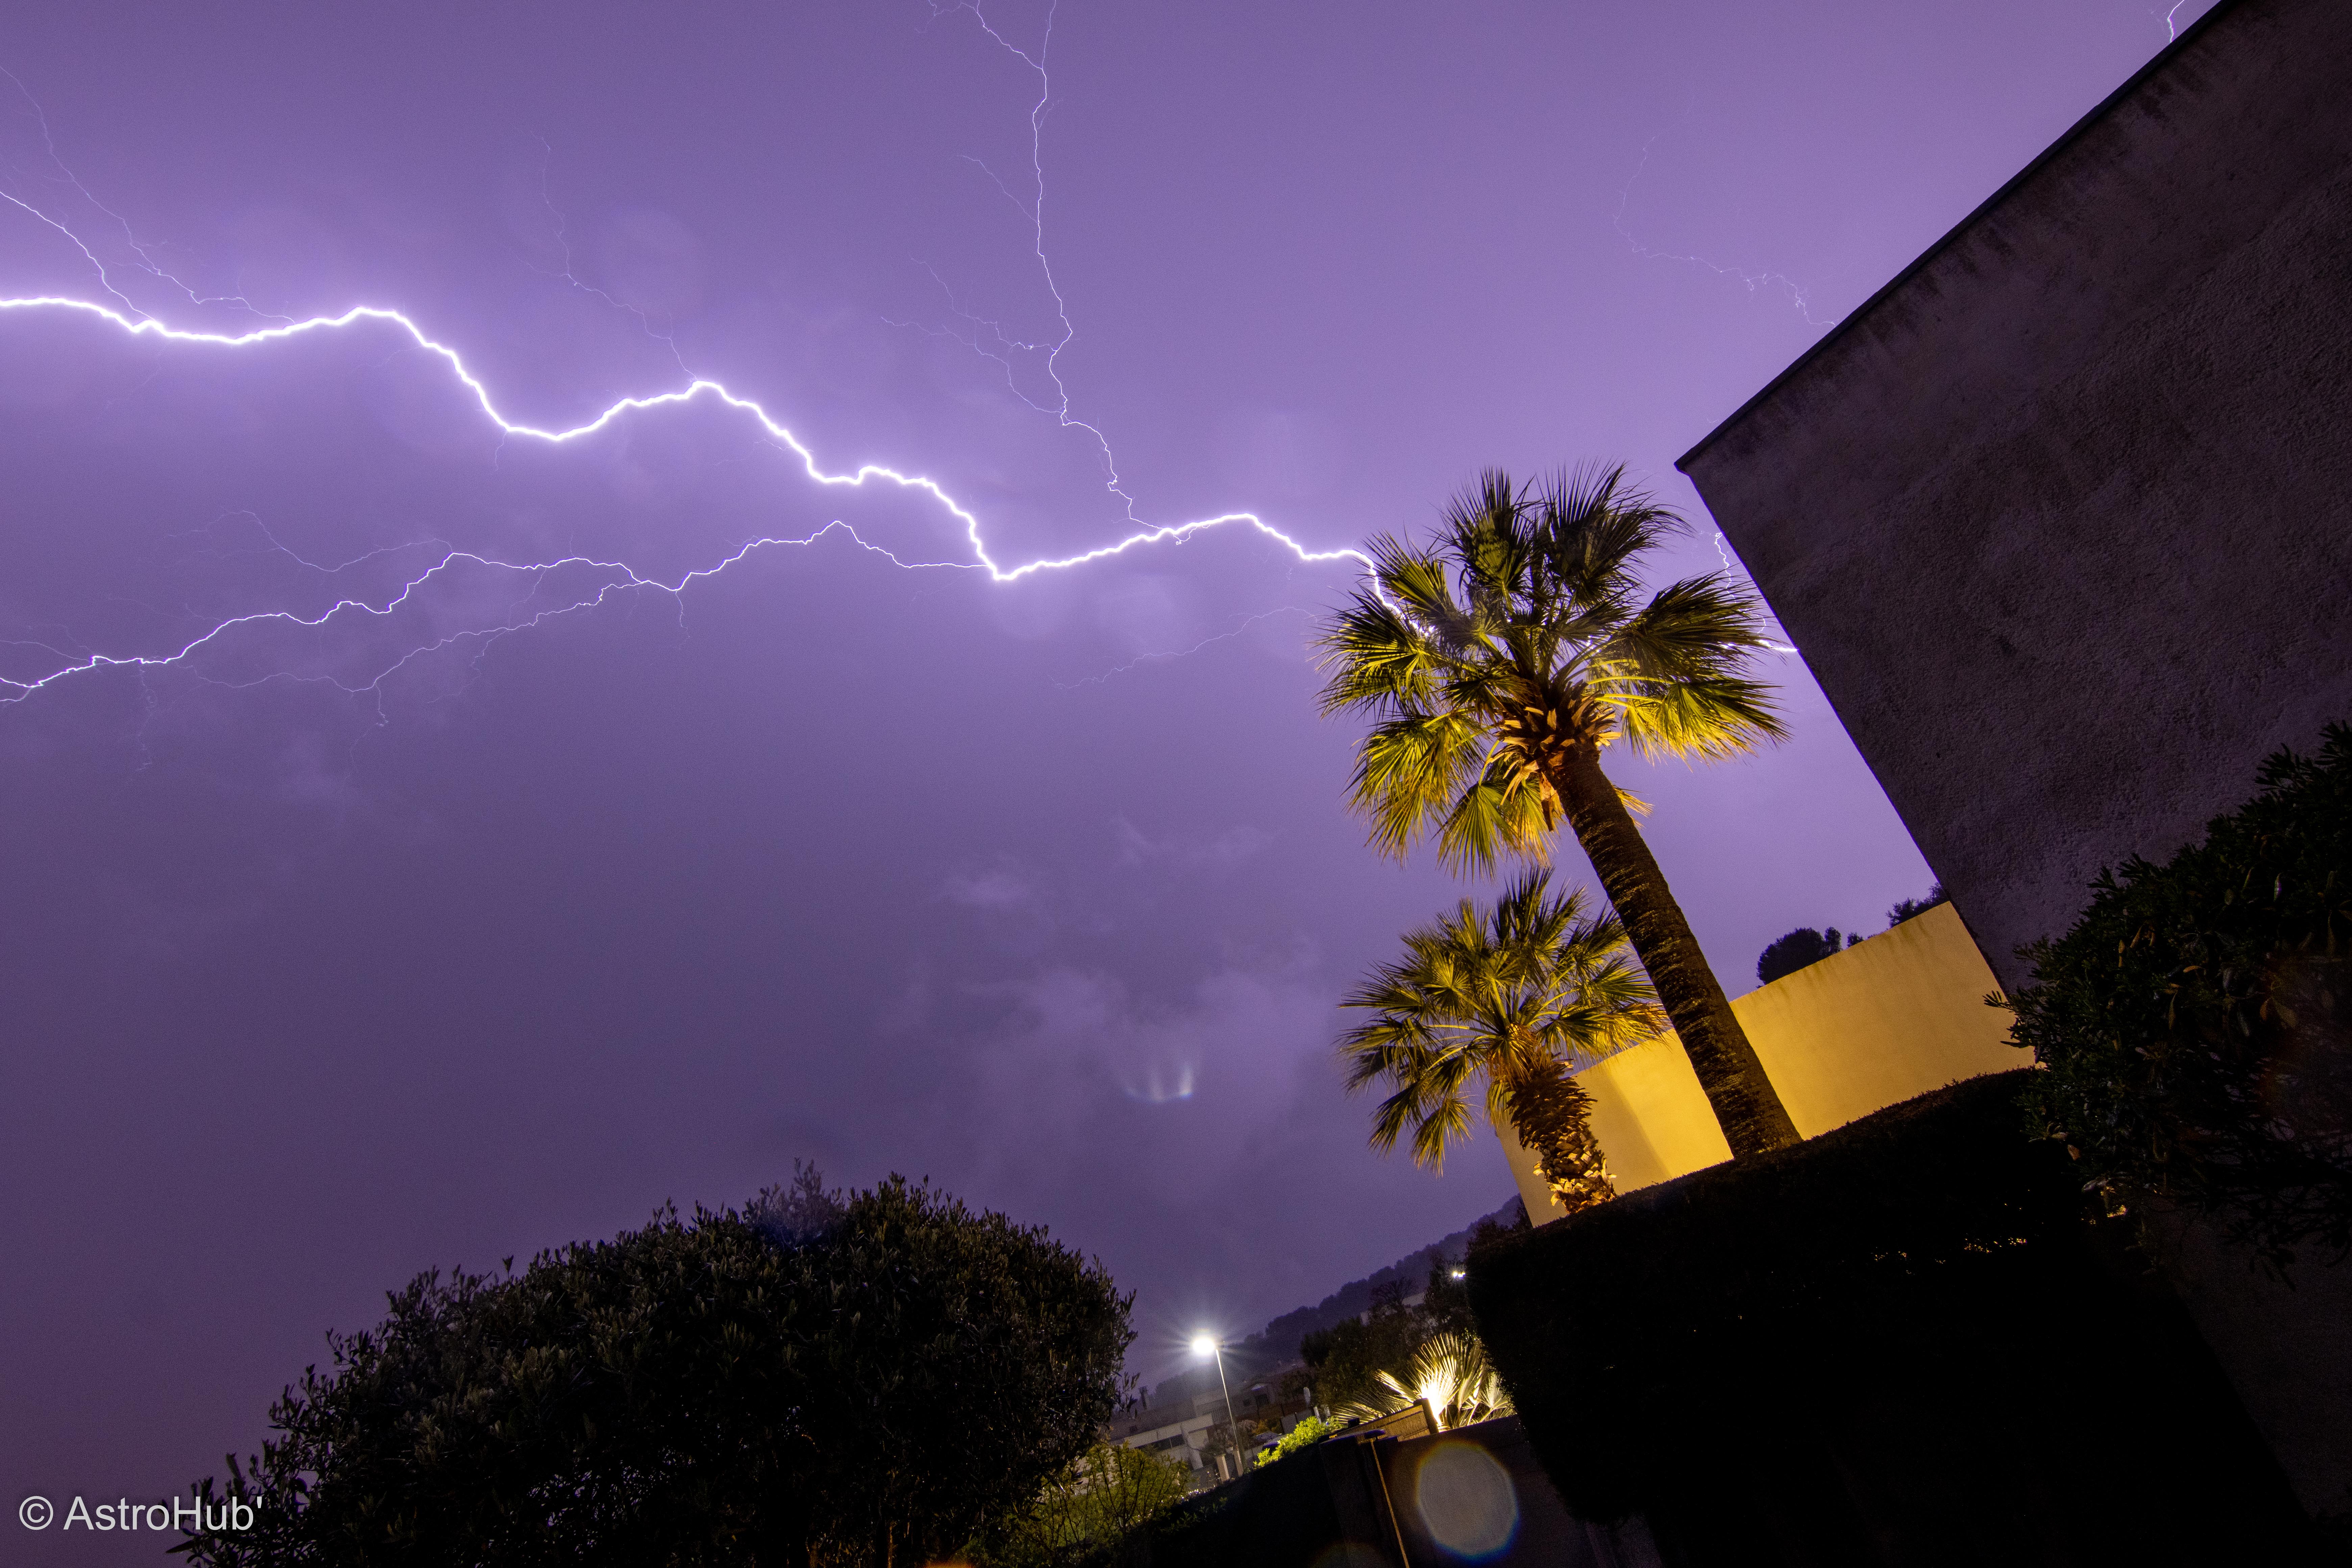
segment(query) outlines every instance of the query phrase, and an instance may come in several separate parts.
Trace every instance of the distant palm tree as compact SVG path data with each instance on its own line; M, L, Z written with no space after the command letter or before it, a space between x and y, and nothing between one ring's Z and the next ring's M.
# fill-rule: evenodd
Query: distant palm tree
M1449 506L1434 541L1423 548L1387 535L1371 542L1371 579L1324 629L1325 711L1367 710L1379 720L1360 747L1352 795L1380 847L1398 855L1433 828L1445 861L1484 870L1504 851L1545 858L1550 832L1567 819L1659 994L1735 1156L1792 1144L1798 1136L1617 788L1601 768L1601 752L1622 738L1640 755L1725 758L1785 734L1765 687L1742 673L1766 638L1758 605L1723 573L1678 581L1643 600L1633 568L1642 555L1685 524L1610 469L1581 471L1523 488L1494 469Z
M1572 1212L1616 1195L1588 1119L1591 1100L1570 1069L1663 1033L1665 1024L1650 985L1627 953L1623 931L1612 917L1586 918L1583 893L1552 896L1548 871L1534 870L1516 879L1488 913L1465 899L1452 918L1406 933L1404 961L1381 966L1344 1004L1374 1015L1341 1037L1352 1092L1383 1079L1394 1088L1375 1114L1371 1142L1385 1152L1407 1135L1415 1163L1440 1170L1447 1145L1470 1131L1468 1089L1483 1074L1490 1120L1510 1126L1564 1207Z
M1482 1343L1474 1336L1443 1332L1423 1342L1401 1374L1385 1369L1375 1373L1381 1387L1364 1400L1344 1405L1333 1412L1336 1417L1377 1420L1426 1398L1438 1428L1445 1430L1514 1413L1516 1408L1487 1358Z

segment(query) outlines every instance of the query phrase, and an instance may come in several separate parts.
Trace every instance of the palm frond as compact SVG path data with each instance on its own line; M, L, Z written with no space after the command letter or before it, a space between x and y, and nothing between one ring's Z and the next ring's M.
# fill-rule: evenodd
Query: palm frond
M1629 955L1623 927L1611 912L1591 913L1581 889L1555 890L1547 871L1536 868L1513 879L1490 908L1464 899L1450 914L1406 934L1404 959L1378 966L1344 1004L1370 1015L1342 1036L1339 1045L1352 1091L1383 1081L1392 1089L1374 1113L1371 1142L1384 1152L1405 1142L1415 1163L1441 1170L1445 1151L1470 1131L1470 1084L1484 1073L1487 1113L1498 1121L1517 1120L1507 1085L1557 1079L1564 1062L1580 1068L1657 1033L1664 1026L1654 992Z
M1664 756L1719 760L1749 752L1759 743L1784 740L1788 733L1769 688L1759 682L1729 677L1691 678L1613 696L1625 738L1636 753L1646 758Z
M1724 573L1674 582L1657 592L1642 609L1626 619L1599 653L1601 658L1645 679L1659 680L1735 672L1745 665L1752 650L1769 645L1760 605Z
M1767 689L1747 674L1768 625L1755 598L1727 573L1684 580L1643 599L1636 571L1643 554L1686 524L1612 467L1587 467L1525 485L1493 468L1451 501L1426 543L1384 535L1369 542L1372 576L1321 629L1325 711L1364 710L1377 721L1361 743L1349 798L1380 849L1398 856L1433 832L1444 864L1483 872L1507 853L1540 858L1559 811L1531 769L1552 745L1604 745L1622 735L1642 755L1731 756L1785 733ZM1553 719L1532 731L1525 716L1538 710Z
M1669 536L1688 531L1680 515L1654 501L1647 493L1624 484L1622 466L1582 465L1556 476L1538 490L1535 507L1537 535L1545 562L1563 600L1583 611L1611 609L1621 618L1635 588L1633 561Z
M1468 1137L1471 1125L1468 1105L1458 1091L1434 1103L1423 1116L1415 1131L1412 1152L1416 1165L1442 1174L1444 1153L1449 1144Z
M1402 1366L1376 1370L1376 1388L1368 1398L1339 1406L1333 1414L1339 1417L1375 1422L1425 1400L1439 1428L1448 1430L1513 1412L1515 1407L1477 1337L1449 1332L1433 1335L1422 1342Z
M1485 632L1475 605L1465 605L1455 599L1449 578L1449 562L1439 551L1415 550L1403 542L1384 534L1367 542L1367 552L1373 559L1372 576L1382 594L1396 603L1402 613L1420 624L1439 646L1459 654L1475 647Z
M1382 851L1401 857L1423 827L1449 811L1465 781L1480 772L1482 731L1474 718L1457 710L1408 711L1402 716L1375 726L1360 747L1350 798L1357 809L1371 818L1371 841Z
M1507 759L1490 759L1477 784L1458 794L1438 827L1439 859L1450 868L1481 875L1491 871L1503 853L1518 854L1540 861L1548 857L1548 836L1555 822L1555 812L1543 782L1518 771Z
M1359 589L1318 637L1318 667L1331 671L1319 699L1326 715L1358 708L1391 713L1399 706L1426 706L1436 692L1436 679L1445 662L1443 652L1395 605L1369 592Z

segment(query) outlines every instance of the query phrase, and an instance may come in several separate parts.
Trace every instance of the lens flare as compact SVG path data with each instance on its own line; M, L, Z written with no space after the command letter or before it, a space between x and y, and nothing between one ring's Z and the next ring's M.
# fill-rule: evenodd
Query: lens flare
M1507 1470L1479 1446L1466 1441L1441 1438L1418 1461L1413 1479L1413 1498L1423 1525L1433 1541L1458 1560L1485 1563L1505 1552L1515 1538L1520 1517L1515 1485Z

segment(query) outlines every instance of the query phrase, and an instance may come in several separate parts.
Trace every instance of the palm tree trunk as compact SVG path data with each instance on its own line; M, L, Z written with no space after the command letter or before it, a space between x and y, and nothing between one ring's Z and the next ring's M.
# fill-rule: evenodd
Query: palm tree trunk
M1577 836L1674 1026L1735 1158L1792 1145L1800 1137L1723 993L1662 872L1615 788L1600 766L1597 748L1572 744L1553 754L1547 773Z
M1602 1151L1588 1122L1592 1099L1559 1059L1546 1055L1535 1062L1522 1062L1503 1069L1503 1083L1512 1131L1522 1146L1536 1156L1539 1173L1566 1213L1572 1214L1619 1196Z

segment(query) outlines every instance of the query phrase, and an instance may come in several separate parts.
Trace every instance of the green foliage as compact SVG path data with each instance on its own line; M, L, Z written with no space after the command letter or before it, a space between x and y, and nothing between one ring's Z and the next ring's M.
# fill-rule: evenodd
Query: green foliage
M1274 1447L1260 1453L1255 1463L1261 1467L1293 1454L1341 1429L1336 1422L1326 1422L1321 1416L1310 1415L1303 1419Z
M1377 1396L1379 1373L1383 1368L1404 1364L1432 1331L1426 1311L1403 1305L1401 1282L1376 1289L1373 1306L1365 1318L1351 1320L1302 1337L1299 1353L1310 1371L1317 1403L1328 1408Z
M2137 858L2095 881L2090 907L2063 938L2028 948L2035 982L2016 995L2013 1036L2048 1071L2034 1075L2026 1101L2042 1128L2065 1140L2087 1184L2118 1201L2150 1193L2201 1209L2282 1267L2298 1246L2314 1242L2340 1258L2352 1247L2352 729L2334 725L2316 761L2283 751L2263 763L2256 799L2210 825L2206 837L2160 867Z
M969 1554L977 1568L1064 1568L1093 1560L1182 1500L1193 1484L1187 1464L1120 1445L1099 1443L1051 1479L1027 1508L1002 1517L972 1542Z
M1402 1281L1380 1288L1368 1317L1303 1337L1300 1353L1310 1370L1317 1403L1339 1414L1370 1418L1394 1412L1427 1392L1441 1424L1452 1426L1508 1411L1508 1400L1493 1376L1471 1324L1466 1281L1454 1279L1452 1260L1442 1258L1433 1262L1428 1296L1421 1306L1404 1305Z
M1335 1409L1337 1416L1377 1420L1425 1399L1440 1429L1450 1429L1513 1412L1514 1406L1475 1334L1438 1333L1424 1341L1404 1363L1380 1370L1372 1394Z
M1466 1090L1483 1074L1488 1118L1510 1124L1538 1158L1547 1180L1572 1208L1614 1194L1585 1120L1590 1100L1562 1063L1581 1066L1660 1034L1665 1024L1648 980L1631 957L1622 925L1612 915L1588 916L1582 892L1553 896L1540 869L1515 879L1488 912L1465 899L1451 920L1407 932L1403 962L1383 964L1343 1005L1372 1015L1341 1038L1351 1092L1383 1079L1393 1088L1375 1114L1371 1142L1386 1152L1408 1132L1415 1163L1441 1170L1447 1145L1467 1134L1471 1121Z
M1367 711L1377 722L1360 748L1352 796L1380 848L1400 855L1422 834L1434 829L1444 859L1484 870L1504 851L1540 858L1564 809L1547 771L1559 746L1601 748L1622 735L1640 754L1711 758L1734 754L1783 732L1765 687L1743 676L1750 654L1768 641L1758 605L1726 573L1677 581L1643 600L1635 569L1641 556L1685 526L1677 515L1622 482L1622 468L1586 469L1524 487L1493 469L1449 506L1433 542L1423 546L1385 535L1370 542L1373 578L1323 630L1326 712Z
M1466 1272L1462 1260L1442 1256L1433 1260L1422 1308L1433 1333L1475 1334L1475 1325L1469 1302ZM1481 1221L1482 1226L1491 1226L1491 1222Z
M944 1555L992 1516L1020 1507L1090 1445L1116 1404L1130 1305L1102 1269L1045 1236L897 1177L849 1198L824 1192L813 1171L741 1212L661 1213L643 1230L540 1256L520 1275L424 1274L390 1298L389 1316L374 1329L330 1336L333 1370L311 1369L271 1410L276 1436L243 1467L232 1458L226 1490L259 1503L253 1530L196 1538L182 1549L218 1568L584 1563L635 1565L886 1564Z

